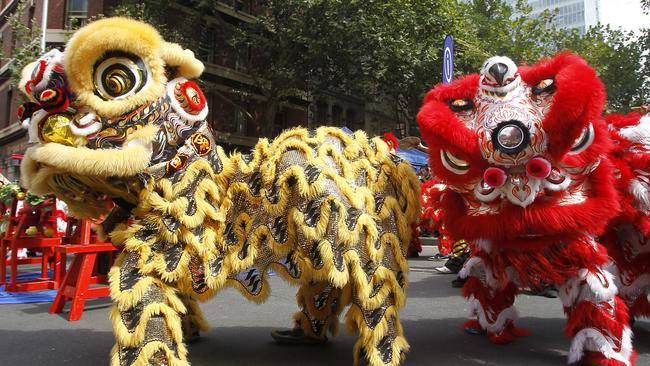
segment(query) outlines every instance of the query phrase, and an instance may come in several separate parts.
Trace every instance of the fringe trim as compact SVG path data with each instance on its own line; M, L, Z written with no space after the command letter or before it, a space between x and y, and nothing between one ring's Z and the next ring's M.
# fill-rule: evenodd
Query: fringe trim
M614 350L609 340L599 330L592 328L586 328L577 333L573 339L571 345L568 358L568 364L576 363L583 358L585 350L602 353L606 358L616 360L623 363L627 366L632 366L631 360L633 356L632 337L632 332L629 327L625 327L622 334L621 349L618 353Z
M478 300L474 298L470 300L469 305L470 309L469 311L470 317L476 317L478 320L482 328L488 331L488 333L495 334L499 334L509 325L518 319L518 312L514 306L511 306L501 311L494 322L490 322L487 318L485 314L486 311Z

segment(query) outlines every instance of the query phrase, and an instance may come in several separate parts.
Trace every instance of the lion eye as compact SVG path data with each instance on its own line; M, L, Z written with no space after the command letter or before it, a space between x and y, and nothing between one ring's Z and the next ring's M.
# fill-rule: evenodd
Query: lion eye
M444 166L449 170L457 174L466 174L470 167L469 163L461 159L449 152L445 150L441 150L440 155L441 153L441 160Z
M552 79L545 79L539 82L532 90L533 94L538 95L542 94L543 93L551 93L555 91L556 89L554 79L550 78Z
M458 112L465 111L473 109L474 105L473 101L470 99L456 99L449 102L450 109L455 112Z
M114 52L106 53L95 65L93 75L93 79L95 94L105 100L122 99L141 90L146 84L148 80L148 71L142 59L132 54L123 52Z
M595 135L594 129L592 124L590 122L589 126L584 129L581 134L576 140L576 141L569 151L570 154L577 154L582 152L586 150L592 143L594 139Z

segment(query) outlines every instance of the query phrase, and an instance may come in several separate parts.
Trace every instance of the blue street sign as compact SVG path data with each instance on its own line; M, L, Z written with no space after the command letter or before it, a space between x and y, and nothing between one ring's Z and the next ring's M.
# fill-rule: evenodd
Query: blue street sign
M443 83L449 83L453 80L454 66L454 48L453 39L451 35L446 35L443 45L443 49L442 80Z

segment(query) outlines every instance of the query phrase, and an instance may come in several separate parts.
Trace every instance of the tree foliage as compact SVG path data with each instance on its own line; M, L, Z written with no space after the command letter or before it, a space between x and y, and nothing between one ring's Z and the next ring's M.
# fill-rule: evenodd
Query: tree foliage
M562 48L573 50L589 61L597 70L601 79L605 85L608 95L608 102L607 109L610 111L627 112L633 107L647 102L648 94L647 74L644 69L643 63L646 56L642 42L633 32L625 32L619 29L613 29L607 26L597 26L588 30L585 35L581 36L574 32L566 38L560 44Z
M500 54L511 57L515 62L532 63L544 57L548 57L564 50L576 52L582 56L596 68L608 91L608 110L613 111L629 111L631 107L647 101L649 84L645 82L648 68L641 65L648 62L645 52L648 48L633 32L627 32L601 25L590 28L583 35L576 29L560 29L555 26L556 13L546 11L534 17L530 15L531 9L521 0L512 8L501 0L474 0L460 6L465 6L475 38L461 41L472 44L473 47L492 55ZM478 54L472 53L467 60L473 69L464 71L475 72L482 61Z
M265 108L261 135L270 135L278 104L298 95L317 97L324 92L356 96L364 100L394 105L396 112L412 120L426 91L440 81L442 39L448 33L456 39L456 75L476 72L487 57L498 54L509 56L516 62L531 63L565 49L569 49L581 54L597 69L608 89L610 111L626 111L633 106L647 101L649 85L647 79L650 63L644 50L650 49L650 33L647 29L642 37L601 26L590 29L583 36L576 30L558 29L555 24L557 14L549 11L531 17L531 9L521 0L512 8L502 0L265 0L259 2L263 10L249 21L233 21L221 17L222 2L211 0L126 0L112 13L133 16L153 23L167 39L178 42L191 49L197 49L201 39L211 32L218 32L224 40L223 47L242 53L237 62L254 81L257 94L261 94ZM205 22L206 17L217 18L216 22ZM650 8L650 0L643 0L646 9ZM184 11L179 17L179 4Z
M36 59L41 54L41 38L42 34L39 27L32 25L30 27L30 22L25 19L27 12L28 0L20 0L17 5L15 10L7 16L6 20L11 32L11 37L12 47L11 52L7 54L1 52L0 57L3 63L9 63L9 67L12 85L17 85L21 77L21 70L28 64Z
M190 49L194 49L198 46L197 29L200 31L200 16L195 13L184 14L178 10L177 5L187 1L161 0L121 0L118 5L108 10L107 16L120 16L127 17L147 22L154 25L166 41L178 43Z
M256 21L236 28L231 39L236 48L251 48L257 56L246 67L262 81L258 85L264 92L265 97L274 103L289 95L295 90L304 90L314 97L325 91L355 96L371 102L394 103L396 110L412 119L419 105L422 92L436 82L441 65L439 49L444 35L465 21L457 6L450 1L386 0L349 1L343 0L270 0L265 2L267 11L257 17Z

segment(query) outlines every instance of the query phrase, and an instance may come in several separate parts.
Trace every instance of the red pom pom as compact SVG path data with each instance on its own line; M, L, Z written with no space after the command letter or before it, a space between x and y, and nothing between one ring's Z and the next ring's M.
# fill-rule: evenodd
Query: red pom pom
M484 182L491 187L495 188L500 187L504 185L506 181L506 173L502 169L494 167L490 167L485 170L483 177Z
M535 157L528 162L526 166L526 170L528 175L535 178L544 178L548 177L551 171L551 165L549 161L543 158L539 157Z
M201 89L195 82L191 81L184 81L180 86L180 92L183 100L186 104L187 108L184 107L184 110L189 113L193 114L193 112L198 114L200 112L205 108L207 102L205 97ZM183 103L179 99L179 102Z

